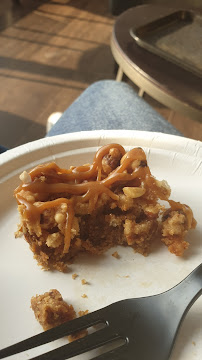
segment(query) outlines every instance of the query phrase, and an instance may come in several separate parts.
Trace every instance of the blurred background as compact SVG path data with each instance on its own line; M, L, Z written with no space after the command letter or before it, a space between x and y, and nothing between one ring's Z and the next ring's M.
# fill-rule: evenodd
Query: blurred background
M126 1L100 0L51 0L47 1L37 0L0 0L0 144L10 148L45 136L47 118L54 112L63 112L81 93L88 86L98 80L105 79L115 79L117 69L110 49L110 41L113 25L118 15L128 7L149 2L129 0L126 5ZM170 121L187 137L202 140L202 124L176 113ZM145 94L144 99L148 102L167 119L171 111ZM191 0L192 8L199 8L201 0ZM166 0L155 1L155 3L167 4ZM175 6L180 6L182 2L175 0ZM135 87L126 77L125 80L129 83Z

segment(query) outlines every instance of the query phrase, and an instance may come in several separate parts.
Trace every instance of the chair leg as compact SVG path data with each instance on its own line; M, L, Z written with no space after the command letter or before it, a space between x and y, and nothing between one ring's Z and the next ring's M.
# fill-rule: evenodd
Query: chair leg
M168 121L171 122L172 122L173 119L176 113L175 111L171 109L171 110L168 117Z
M123 75L123 71L121 67L119 65L118 73L117 71L116 81L122 81Z
M141 97L145 96L144 95L144 90L141 88L139 88L138 95Z

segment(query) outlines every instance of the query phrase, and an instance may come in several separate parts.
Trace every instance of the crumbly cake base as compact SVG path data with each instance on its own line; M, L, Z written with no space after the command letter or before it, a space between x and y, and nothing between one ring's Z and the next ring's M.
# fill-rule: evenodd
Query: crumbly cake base
M44 252L43 248L36 237L27 232L25 237L30 246L39 265L40 265L45 269L54 268L60 271L66 271L68 261L73 258L78 254L82 252L86 252L93 255L101 255L109 249L117 245L126 246L130 245L135 251L145 256L147 256L151 249L152 244L159 238L158 226L158 222L156 218L143 220L138 223L133 219L137 218L134 210L119 214L119 209L116 216L116 211L105 214L109 210L107 206L106 209L103 208L91 215L77 216L80 227L80 237L72 241L72 245L69 252L61 256L61 252L56 253L55 250L44 245ZM54 257L52 263L52 255L54 251ZM134 226L135 228L135 235L134 232Z

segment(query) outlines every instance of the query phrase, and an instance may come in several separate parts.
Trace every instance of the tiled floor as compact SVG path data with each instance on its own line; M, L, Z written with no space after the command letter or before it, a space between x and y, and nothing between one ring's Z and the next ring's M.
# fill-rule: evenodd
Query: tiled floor
M89 84L101 79L114 79L114 61L110 49L110 38L115 18L109 14L108 0L97 1L93 0L55 0L51 1L29 0L21 0L21 5L12 6L12 0L1 0L0 11L0 18L4 20L4 28L0 33L0 143L8 147L13 147L23 143L37 139L44 136L47 118L52 112L65 110ZM202 140L202 124L183 117L176 113L171 122L186 136ZM146 100L168 119L169 111L146 95Z

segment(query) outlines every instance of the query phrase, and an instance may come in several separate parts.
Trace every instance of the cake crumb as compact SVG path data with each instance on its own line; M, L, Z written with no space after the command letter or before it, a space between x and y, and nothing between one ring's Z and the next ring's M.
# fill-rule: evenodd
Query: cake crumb
M127 275L125 276L123 277L125 278L129 278L131 276Z
M73 306L66 303L63 299L59 291L55 289L53 289L47 292L42 295L36 295L31 298L31 307L34 312L36 318L41 325L45 331L54 327L60 325L65 322L72 320L76 318L76 313ZM70 342L74 341L88 335L87 329L83 329L85 330L78 331L68 336L67 337ZM87 315L88 309L84 311L79 311L79 316Z
M89 283L85 280L87 279L82 279L81 281L82 285L87 285Z
M73 306L66 303L63 299L59 291L55 289L53 289L47 292L42 295L36 295L31 298L31 307L34 312L36 318L41 325L45 331L61 324L68 321L72 320L76 318L76 313Z
M78 276L79 275L75 273L72 275L72 279L75 280Z
M74 333L74 334L68 336L68 338L69 342L73 342L74 341L82 338L88 335L88 333L87 329L86 329L79 331Z
M85 294L84 294L80 297L85 298L89 297Z
M80 317L88 314L89 310L84 310L86 311L79 311L78 314Z
M120 259L120 256L116 250L115 252L111 255L117 259Z
M192 343L195 347L196 345L195 341L192 341Z

